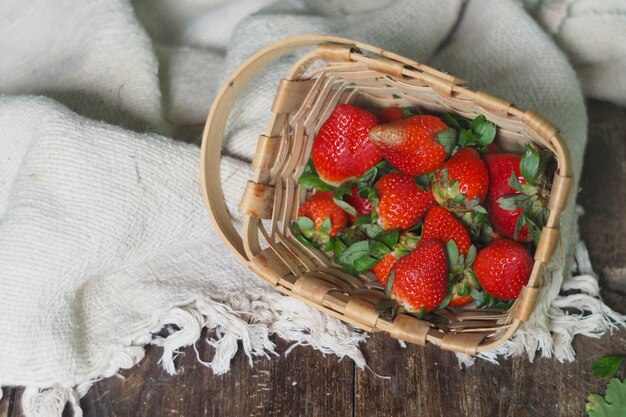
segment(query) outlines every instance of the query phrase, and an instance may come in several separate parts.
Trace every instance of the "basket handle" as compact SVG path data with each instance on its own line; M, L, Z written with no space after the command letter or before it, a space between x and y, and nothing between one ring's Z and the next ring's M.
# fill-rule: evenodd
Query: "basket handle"
M319 58L330 60L352 60L366 63L370 68L400 76L405 71L443 89L451 89L456 85L465 84L462 80L407 59L399 55L382 50L373 46L338 37L315 35L306 35L287 39L264 48L243 62L226 81L216 97L209 113L203 134L201 150L201 181L206 205L213 223L227 244L244 262L248 262L242 238L233 224L227 209L221 184L220 165L222 145L226 124L234 102L248 84L267 66L283 55L295 50L317 45L316 54ZM361 51L367 51L376 56L364 56Z

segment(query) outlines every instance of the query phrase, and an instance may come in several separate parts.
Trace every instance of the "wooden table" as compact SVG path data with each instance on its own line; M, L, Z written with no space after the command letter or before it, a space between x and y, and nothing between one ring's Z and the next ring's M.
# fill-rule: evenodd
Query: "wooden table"
M161 353L160 349L150 348L140 365L94 385L81 402L85 416L170 416L174 417L219 416L409 416L522 417L585 416L584 407L587 395L592 392L603 392L605 383L592 377L591 364L594 359L609 353L626 353L626 332L622 331L599 339L575 338L576 362L563 364L554 359L538 358L531 364L526 357L502 360L499 366L481 360L472 368L460 368L454 355L431 346L401 348L397 342L380 334L373 335L362 347L369 364L376 373L391 377L384 380L371 371L357 369L349 359L339 361L333 356L326 357L309 347L298 347L287 356L255 359L253 368L241 352L233 359L231 371L218 377L197 362L193 349L186 349L177 361L178 376L167 376L157 363ZM604 300L615 310L626 314L626 221L621 218L626 199L626 112L606 103L589 102L590 136L579 200L587 213L581 220L581 233L587 244L595 270L600 274ZM21 417L21 389L7 390L0 404L0 417ZM201 357L210 358L212 351L206 344L199 343ZM289 345L278 342L278 352L284 352ZM620 377L625 378L626 374L622 369Z

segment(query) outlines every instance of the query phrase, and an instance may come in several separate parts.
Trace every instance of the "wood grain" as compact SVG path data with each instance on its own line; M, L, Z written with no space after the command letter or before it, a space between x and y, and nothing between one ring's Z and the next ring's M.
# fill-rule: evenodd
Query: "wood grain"
M626 332L622 331L599 339L577 337L573 343L578 359L572 363L561 364L554 359L536 358L533 364L523 357L501 361L500 366L481 361L471 368L460 368L454 354L438 350L435 346L401 348L397 342L382 334L374 334L362 348L373 371L355 369L349 360L338 361L334 356L325 357L318 352L306 347L297 348L286 357L255 358L251 368L244 354L238 352L229 374L217 376L197 362L193 349L186 349L176 361L180 372L175 376L166 375L158 363L161 351L151 347L140 365L117 376L97 383L81 401L85 417L116 416L167 416L178 417L215 416L228 417L251 416L385 416L396 415L488 417L585 417L584 406L588 393L604 393L606 382L593 378L591 368L592 361L609 353L625 353ZM586 156L578 203L585 207L587 214L581 218L581 232L589 250L594 268L600 273L604 299L616 310L626 314L626 222L619 219L626 204L626 113L615 106L596 102L590 102L590 142ZM20 389L11 395L12 390L6 390L0 404L0 417L20 417ZM200 356L205 359L211 357L211 348L200 342ZM283 353L289 346L280 341L276 350ZM626 378L626 368L617 376ZM391 378L385 380L372 372Z
M8 417L12 415L13 404L14 398L14 389L10 388L4 388L3 391L2 399L0 399L0 417Z
M300 346L285 357L269 359L261 357L254 359L252 368L243 354L238 354L229 373L217 376L198 362L193 349L188 349L177 359L178 375L172 376L166 375L158 363L161 351L155 348L148 349L147 356L137 367L112 378L95 384L89 392L81 401L85 416L148 417L160 416L183 417L220 416L311 416L318 417L352 415L352 407L354 367L348 359L340 362L333 356L324 357L320 352ZM207 360L213 351L204 343L198 343L200 356ZM281 353L290 346L282 341L277 348Z
M611 306L626 313L624 303L617 303L616 293L626 297L626 220L623 215L626 204L626 111L609 104L598 102L590 102L589 109L589 141L584 162L584 175L580 185L581 189L578 200L583 205L586 214L581 218L580 225L581 233L585 240L596 269L601 275L600 282L608 296L607 291L614 292L606 298Z

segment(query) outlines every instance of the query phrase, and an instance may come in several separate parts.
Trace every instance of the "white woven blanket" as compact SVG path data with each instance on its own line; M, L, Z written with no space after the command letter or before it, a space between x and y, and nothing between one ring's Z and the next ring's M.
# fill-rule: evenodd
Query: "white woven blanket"
M442 68L469 81L472 86L509 99L522 108L533 108L560 128L570 147L576 178L580 176L587 126L583 95L626 104L626 3L622 0L576 0L528 1L523 5L511 0L302 1L244 0L113 0L5 0L0 7L0 353L0 386L25 385L25 414L59 416L67 400L75 405L95 379L110 376L141 361L146 343L163 346L163 367L175 373L173 358L178 350L195 342L215 345L215 356L209 365L215 373L226 372L240 342L246 356L263 355L273 350L272 335L364 363L357 346L366 336L296 301L277 295L231 256L209 224L199 188L198 146L172 139L195 141L220 82L244 59L268 43L292 35L310 33L332 34L357 39ZM561 260L553 261L549 283L531 320L513 340L483 357L494 361L499 354L555 355L561 361L575 358L570 344L574 335L597 336L625 321L599 301L597 282L580 244L574 278ZM258 134L264 130L277 80L289 63L282 61L242 98L231 121L222 172L227 202L234 208L250 171L248 164ZM573 209L563 217L563 248L571 255L578 241ZM168 323L182 329L163 339L153 335ZM215 330L209 340L198 341L203 327ZM560 297L561 286L580 292ZM567 307L576 307L581 314L563 314Z

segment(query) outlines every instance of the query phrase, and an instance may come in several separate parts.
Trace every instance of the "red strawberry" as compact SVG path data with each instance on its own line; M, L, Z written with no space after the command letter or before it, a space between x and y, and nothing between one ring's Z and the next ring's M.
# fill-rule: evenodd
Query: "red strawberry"
M473 148L463 148L445 163L437 170L433 184L433 195L439 204L453 211L462 212L471 210L476 206L482 203L487 195L489 184L489 176L488 171L478 152Z
M454 291L451 299L449 303L448 302L448 306L452 307L456 307L461 306L468 304L473 301L474 301L472 297L470 295L462 296L457 293L456 290L452 290Z
M545 223L547 216L547 204L549 193L544 170L547 163L546 154L541 154L532 147L528 147L523 157L511 154L494 154L485 156L486 161L491 180L487 203L490 220L496 232L507 238L523 241L530 241L537 236L540 229Z
M526 180L520 175L520 156L511 154L496 154L484 156L486 161L491 180L491 185L487 200L487 207L492 225L498 233L510 239L514 238L515 225L523 209L511 210L506 210L500 206L497 200L506 195L517 195L522 194L510 187L509 182L512 173L514 172L521 184L527 184ZM531 240L527 226L523 226L518 235L517 241L527 241Z
M437 205L433 205L425 215L423 228L422 239L427 240L432 239L436 239L444 243L453 240L456 244L460 253L466 255L472 243L469 233L466 228L462 225L456 217L446 209Z
M494 142L491 142L486 148L485 154L497 154L502 153L502 150L499 145Z
M419 115L387 124L382 124L371 129L369 135L371 142L375 144L384 158L401 171L410 175L420 175L433 171L447 158L446 148L437 141L437 135L442 132L448 130L448 126L437 117L429 115Z
M436 240L420 241L416 249L396 262L393 268L394 278L390 296L408 311L415 313L423 313L434 309L443 301L447 294L448 272L446 253L442 244Z
M383 257L383 259L375 265L372 269L379 282L386 287L389 274L392 268L396 262L396 256L394 250Z
M377 119L370 113L364 110L348 104L338 104L320 129L314 141L312 151L312 160L319 176L324 181L335 186L352 178L357 178L381 161L381 156L376 148L368 139L369 130L378 124Z
M523 244L507 239L501 239L494 242L483 248L478 254L473 264L473 268L478 281L485 291L491 295L504 300L511 300L517 298L523 286L527 284L533 267L533 260L528 250Z
M336 204L333 199L333 192L325 192L319 191L309 198L298 210L298 216L303 216L312 220L314 224L315 229L319 231L325 220L329 217L331 225L328 235L333 236L335 235L348 224L348 220L347 213Z
M376 211L378 215L378 222L382 228L386 230L397 229L409 229L418 223L424 215L427 210L434 204L434 200L430 192L424 191L415 184L413 177L399 173L389 173L380 178L374 186L378 194L379 201L376 207Z
M368 215L372 212L372 205L371 201L367 199L360 196L358 189L355 184L352 187L352 193L344 196L343 200L354 208L356 212L356 216ZM353 223L355 216L349 215L350 221Z
M381 123L390 123L413 116L418 115L419 111L413 107L402 107L404 108L396 107L386 107L381 110L378 114L378 118Z

